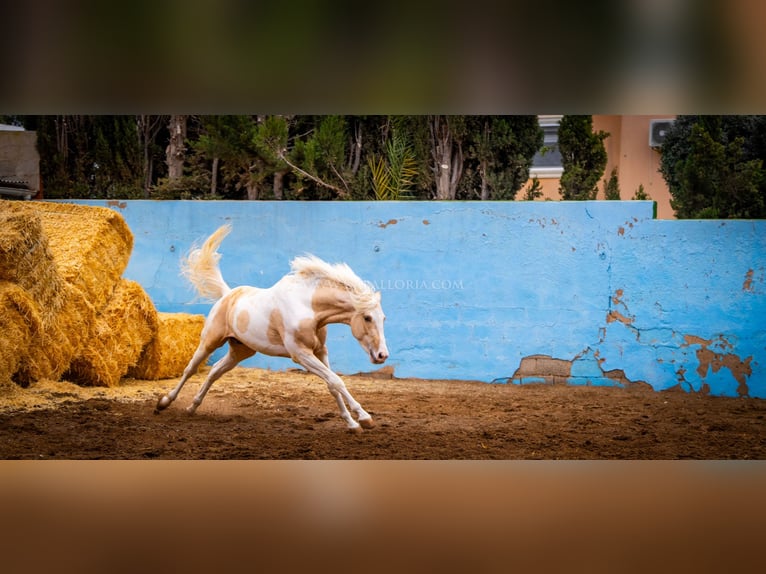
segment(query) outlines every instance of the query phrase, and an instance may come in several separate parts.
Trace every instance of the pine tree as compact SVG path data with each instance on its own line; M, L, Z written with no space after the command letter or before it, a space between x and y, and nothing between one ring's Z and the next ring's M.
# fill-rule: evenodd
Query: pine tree
M558 144L561 154L564 171L561 177L559 191L563 200L588 200L595 199L597 194L597 184L603 175L607 161L607 155L603 140L610 135L605 131L593 132L592 116L582 115L564 115L560 123L558 133Z
M667 134L662 149L660 170L667 183L672 197L671 204L678 218L766 218L766 171L763 166L766 159L766 116L678 116Z
M614 167L611 172L609 179L605 182L604 187L604 196L606 200L621 200L620 190L617 172L617 167Z

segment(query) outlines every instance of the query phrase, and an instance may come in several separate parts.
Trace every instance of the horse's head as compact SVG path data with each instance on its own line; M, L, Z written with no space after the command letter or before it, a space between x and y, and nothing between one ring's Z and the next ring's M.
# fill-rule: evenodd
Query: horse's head
M355 312L350 321L350 325L353 336L358 340L363 349L368 352L371 362L376 364L380 364L385 362L389 355L385 340L384 329L384 324L385 316L380 304L380 293L376 291L375 296L377 303L374 307Z

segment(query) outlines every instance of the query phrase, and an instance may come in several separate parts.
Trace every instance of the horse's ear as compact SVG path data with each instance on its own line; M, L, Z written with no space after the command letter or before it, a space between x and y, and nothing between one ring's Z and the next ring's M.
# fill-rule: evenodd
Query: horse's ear
M380 303L381 299L381 293L380 291L376 291L374 294L376 302L379 303Z

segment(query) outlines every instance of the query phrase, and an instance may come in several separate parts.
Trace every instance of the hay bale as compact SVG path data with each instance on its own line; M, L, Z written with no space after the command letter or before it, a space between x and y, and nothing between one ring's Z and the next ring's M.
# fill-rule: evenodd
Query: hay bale
M39 201L20 202L16 201L0 201L0 213L33 213L39 216L42 228L47 238L50 251L63 281L81 290L87 299L98 311L107 304L128 263L133 245L133 236L121 215L113 210L102 207Z
M37 307L27 292L18 285L4 281L0 281L0 331L0 396L5 396L17 388L16 380L28 355L31 341L41 332L42 326Z
M199 315L184 313L158 313L158 328L155 336L145 349L137 364L128 371L128 376L138 379L147 379L152 380L178 377L182 375L185 368L198 346L205 319L204 315Z
M44 379L58 380L68 370L73 359L83 353L88 346L92 344L92 338L96 328L97 316L95 309L85 297L79 289L66 284L62 288L62 307L57 313L51 314L40 311L41 331L33 340L16 379L19 384L26 386L36 381Z
M35 309L35 328L26 336L24 353L14 375L14 381L23 386L44 378L58 379L67 369L72 358L80 351L87 340L95 322L95 309L79 289L67 283L59 272L43 228L40 215L34 210L27 208L23 207L0 212L0 279L15 284L26 293L29 306ZM5 201L0 207L8 207Z
M6 290L0 313L3 320L2 348L7 349L0 360L0 381L12 380L22 386L47 378L57 380L66 372L72 372L82 384L112 385L138 357L156 329L156 312L149 298L137 284L124 284L121 280L132 250L133 236L120 214L107 208L62 203L0 201L0 280L15 284L16 289ZM14 353L16 343L23 345L20 353Z
M39 306L49 313L57 312L61 305L61 293L63 281L49 248L47 238L44 233L39 215L35 213L18 211L0 212L0 280L14 283L26 290Z
M121 279L105 308L99 313L89 339L81 351L71 362L68 370L62 375L68 380L82 385L99 386L115 386L131 367L137 363L145 346L153 339L157 330L157 312L151 300L140 285L133 280Z

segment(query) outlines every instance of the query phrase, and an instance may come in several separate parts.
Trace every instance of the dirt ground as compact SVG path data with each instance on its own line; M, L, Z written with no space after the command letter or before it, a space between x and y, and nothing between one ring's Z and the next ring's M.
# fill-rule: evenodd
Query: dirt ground
M297 371L276 372L239 367L218 380L195 415L190 416L184 410L204 378L200 373L189 381L175 403L158 415L153 414L156 399L175 385L176 380L156 381L125 380L119 388L84 388L68 383L42 382L0 397L0 458L5 459L535 459L766 459L766 400L758 399L712 397L678 391L656 392L644 386L625 388L490 384L480 382L400 379L371 374L344 376L350 391L373 417L377 426L358 434L348 432L324 383L312 375Z

